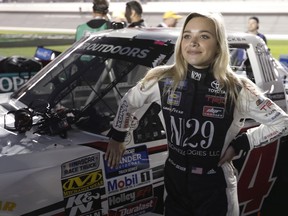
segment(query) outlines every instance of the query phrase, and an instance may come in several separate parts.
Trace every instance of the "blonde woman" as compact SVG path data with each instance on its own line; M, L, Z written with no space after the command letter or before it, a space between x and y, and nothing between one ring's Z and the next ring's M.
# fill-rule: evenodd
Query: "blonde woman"
M285 112L262 94L252 82L245 78L241 78L234 74L229 65L229 52L222 14L214 13L192 13L187 16L175 47L175 63L171 66L161 66L150 70L144 78L123 97L111 131L112 136L105 155L110 167L117 167L125 149L123 142L129 127L129 121L136 110L145 104L155 102L161 105L166 127L167 140L169 149L169 154L165 164L164 176L167 195L165 202L165 216L239 216L239 208L237 194L237 181L231 159L242 150L248 151L252 148L267 144L273 139L287 134L288 117ZM238 135L243 124L242 119L252 118L261 123L260 126Z

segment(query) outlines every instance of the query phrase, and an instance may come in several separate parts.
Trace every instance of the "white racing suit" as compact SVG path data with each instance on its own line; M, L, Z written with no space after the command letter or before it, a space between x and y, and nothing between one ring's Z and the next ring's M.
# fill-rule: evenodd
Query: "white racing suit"
M241 150L248 151L253 148L266 144L279 137L287 134L288 117L283 110L261 94L253 87L247 87L239 88L239 93L236 104L226 100L226 90L220 88L218 83L209 72L195 69L188 73L186 80L182 81L174 93L166 93L173 83L168 78L158 82L151 81L144 87L138 84L127 92L123 98L114 121L112 131L112 138L119 141L123 141L126 133L129 129L130 123L134 112L145 104L156 102L161 106L165 122L167 138L169 149L169 155L166 161L164 173L166 191L168 195L165 202L165 216L220 216L224 215L235 216L239 215L239 208L237 194L237 181L233 164L226 162L220 167L216 166L229 145L233 146L237 153ZM262 124L258 127L249 129L245 134L237 135L243 125L243 120L249 118Z

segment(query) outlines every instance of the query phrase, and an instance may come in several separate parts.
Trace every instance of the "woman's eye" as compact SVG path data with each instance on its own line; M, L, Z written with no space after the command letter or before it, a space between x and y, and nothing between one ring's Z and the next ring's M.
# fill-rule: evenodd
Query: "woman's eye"
M184 33L183 38L185 39L189 39L190 37L191 36L187 34L185 35Z
M209 39L210 37L207 35L201 35L201 38L205 39Z

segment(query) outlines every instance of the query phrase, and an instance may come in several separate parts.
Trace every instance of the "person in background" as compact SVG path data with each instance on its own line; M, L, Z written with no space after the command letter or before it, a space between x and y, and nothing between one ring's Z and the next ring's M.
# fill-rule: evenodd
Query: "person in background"
M159 27L176 27L177 24L179 19L183 18L181 17L183 16L179 15L172 11L168 11L164 13L162 18L163 20L161 24L160 22L160 24L156 26Z
M108 0L94 0L93 3L93 19L87 22L77 26L76 33L76 41L78 40L85 35L87 35L93 32L95 32L111 28L111 24L108 12L109 12L109 4Z
M142 7L141 3L138 1L134 0L126 3L125 16L128 23L128 28L139 28L146 27L146 23L145 23L143 18L142 17L143 10Z
M258 17L253 16L249 18L248 21L248 29L247 33L250 33L258 36L262 38L267 45L267 40L264 34L263 34L258 31L259 29L259 21Z
M168 155L164 168L164 178L167 194L165 202L165 216L239 216L239 210L236 171L231 160L242 151L246 153L256 147L263 146L272 142L280 137L288 135L288 115L272 101L250 80L233 72L229 64L230 56L223 16L219 13L192 12L187 16L175 46L175 62L171 65L158 66L149 70L145 77L127 92L122 99L112 125L110 140L107 147L105 156L108 166L114 168L118 166L125 150L124 141L128 132L134 129L133 115L140 108L156 102L161 108L165 124L168 147ZM245 131L241 131L246 119L254 119L260 125Z

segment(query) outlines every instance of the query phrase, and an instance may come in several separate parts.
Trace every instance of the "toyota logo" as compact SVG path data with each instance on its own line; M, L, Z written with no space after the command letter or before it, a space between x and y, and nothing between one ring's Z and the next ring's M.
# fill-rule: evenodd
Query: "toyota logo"
M220 86L217 80L213 80L215 81L211 82L211 87L214 89L218 90Z

